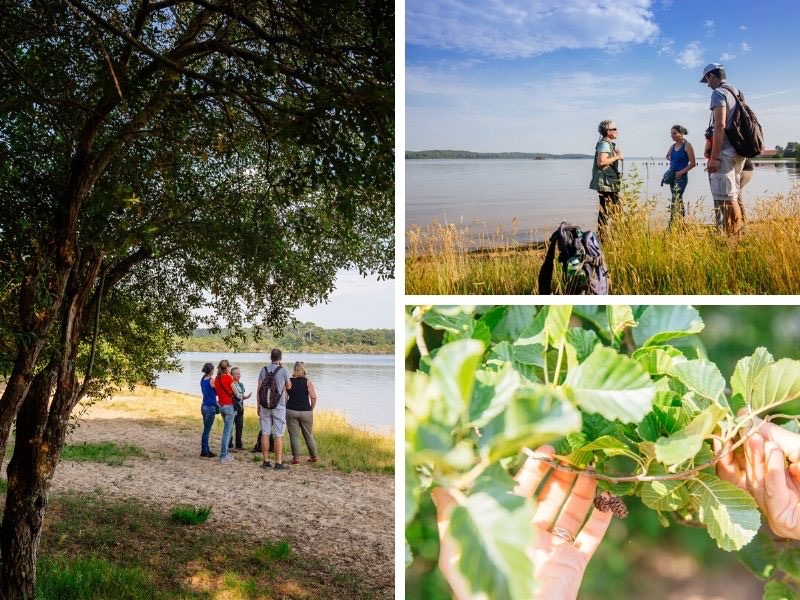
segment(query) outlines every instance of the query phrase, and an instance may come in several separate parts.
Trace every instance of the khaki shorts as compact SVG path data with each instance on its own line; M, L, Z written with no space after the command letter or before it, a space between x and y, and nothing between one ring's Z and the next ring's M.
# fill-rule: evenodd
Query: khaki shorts
M271 434L278 437L283 436L285 430L286 420L286 409L285 405L279 405L274 409L267 409L260 406L260 418L261 430L263 434Z
M739 195L739 184L744 163L745 158L737 155L733 149L724 148L720 155L720 166L717 172L709 174L709 179L712 196L714 200L715 206L720 202L733 201L737 199Z

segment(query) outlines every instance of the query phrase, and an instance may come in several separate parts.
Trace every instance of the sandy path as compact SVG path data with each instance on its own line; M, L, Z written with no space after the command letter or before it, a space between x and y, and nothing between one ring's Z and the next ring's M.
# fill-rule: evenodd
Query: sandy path
M358 473L346 474L330 468L317 468L304 462L288 471L263 470L248 450L234 453L235 462L225 465L217 459L199 458L200 427L192 432L169 428L125 412L94 406L80 426L68 439L68 444L105 441L136 444L148 453L148 459L126 459L125 465L116 467L98 463L62 461L56 470L51 490L55 493L64 492L98 493L110 497L129 497L169 507L181 504L213 506L210 524L252 538L289 539L293 549L302 555L317 557L337 567L360 573L377 593L392 598L394 589L394 476ZM212 436L212 448L218 453L220 427L215 426Z

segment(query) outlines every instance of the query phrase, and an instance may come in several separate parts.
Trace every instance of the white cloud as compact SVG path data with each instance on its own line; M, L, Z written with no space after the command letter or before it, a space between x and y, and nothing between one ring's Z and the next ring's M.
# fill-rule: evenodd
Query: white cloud
M657 53L661 56L662 55L672 55L674 51L674 40L667 38L663 38L665 39L659 40Z
M723 62L729 61L734 59L737 56L735 54L724 52L720 57L720 61Z
M563 0L557 5L546 0L488 0L484 2L465 2L461 0L409 0L406 4L406 42L411 44L455 50L500 58L529 57L563 49L597 48L614 51L628 44L642 43L657 35L658 29L651 9L651 0L623 0L603 6L587 0Z
M742 42L741 45L741 51L744 53L750 52L751 51L751 47L745 42Z
M703 22L703 26L706 31L706 37L712 37L715 33L715 24L713 20L706 20Z
M699 42L695 41L688 44L675 58L675 62L683 68L687 69L697 67L702 65L703 61L702 57L704 50Z
M747 27L743 25L740 25L738 29L741 31L746 31L747 29Z

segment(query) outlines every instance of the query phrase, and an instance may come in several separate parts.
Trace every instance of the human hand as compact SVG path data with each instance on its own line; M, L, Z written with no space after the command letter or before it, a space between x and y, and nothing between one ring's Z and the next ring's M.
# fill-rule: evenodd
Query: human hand
M539 495L532 524L536 531L536 538L532 546L524 550L534 564L532 576L538 583L536 598L543 600L575 600L586 566L602 540L613 515L593 509L596 482L586 475L575 476L562 471L554 471ZM432 495L436 505L440 539L440 552L439 567L451 587L456 599L470 598L469 585L454 565L458 558L456 545L446 534L450 513L458 504L445 488L436 488ZM529 458L516 477L515 494L531 498L551 468L541 460ZM538 453L553 455L555 450L550 446L543 446L537 449ZM581 526L590 510L591 515L583 528Z
M720 160L715 158L709 158L707 164L706 171L711 174L720 171Z
M747 491L753 496L767 520L770 529L778 536L800 540L800 436L771 423L762 423L759 428L743 445L743 451L727 452L717 463L717 472L720 477ZM732 443L730 440L724 448L729 449ZM788 469L786 465L787 457L789 461ZM718 442L715 449L719 448Z
M620 160L624 160L624 156L621 150L617 148L615 152L616 157L618 161Z

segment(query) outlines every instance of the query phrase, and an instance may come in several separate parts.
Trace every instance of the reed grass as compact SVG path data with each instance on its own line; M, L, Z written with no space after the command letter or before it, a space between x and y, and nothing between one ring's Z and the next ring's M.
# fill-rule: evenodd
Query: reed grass
M754 209L749 209L747 225L738 235L730 238L709 224L711 215L700 206L712 203L709 198L687 207L687 217L680 222L668 228L668 207L652 198L642 201L640 197L641 183L634 177L623 190L621 205L603 241L613 294L690 294L707 295L730 294L800 294L800 271L797 267L797 233L800 229L800 185L793 186L789 193L757 199ZM413 228L407 232L406 273L406 294L505 294L524 295L536 293L537 276L545 255L544 245L519 244L512 236L491 239L494 249L475 250L488 241L482 233L435 222L425 228ZM559 277L554 277L554 293L561 291Z
M394 437L391 431L383 432L350 424L340 412L322 409L314 411L314 425L313 430L320 461L309 466L302 457L303 468L331 467L346 472L355 471L394 474ZM110 400L102 403L102 407L133 413L132 416L186 432L196 432L199 449L202 421L200 415L200 398L191 395L140 386L131 391L121 391ZM254 407L245 407L243 438L247 451L252 447L260 430L260 424ZM212 443L219 445L222 429L222 419L217 419L211 433ZM283 452L291 461L291 452L288 432L284 435ZM305 444L301 439L301 450L306 452ZM219 447L211 449L217 453Z

